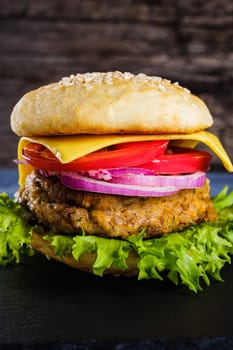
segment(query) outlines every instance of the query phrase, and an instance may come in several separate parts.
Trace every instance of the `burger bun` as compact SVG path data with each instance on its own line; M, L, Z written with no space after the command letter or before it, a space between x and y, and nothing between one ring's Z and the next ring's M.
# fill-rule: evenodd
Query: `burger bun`
M79 74L64 78L60 82L41 87L24 95L14 107L11 117L11 128L18 136L44 136L90 134L157 134L180 133L191 133L206 129L212 125L213 120L207 107L203 101L178 84L159 77L148 76L144 74L135 75L130 73L110 72L106 73L93 73Z

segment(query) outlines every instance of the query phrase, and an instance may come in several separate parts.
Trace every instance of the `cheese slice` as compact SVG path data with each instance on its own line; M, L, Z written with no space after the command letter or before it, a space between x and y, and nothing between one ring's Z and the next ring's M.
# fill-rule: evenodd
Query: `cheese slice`
M19 142L18 151L18 155L19 159L22 159L22 150L25 145L30 142L33 142L41 144L48 148L63 164L68 163L76 159L98 150L102 148L116 144L127 142L157 140L172 140L180 145L188 147L195 147L196 144L200 142L206 145L221 160L227 171L232 172L233 168L232 162L223 147L219 139L213 134L206 131L202 131L191 134L175 134L153 135L84 135L68 136L46 137L22 137ZM19 182L21 186L24 182L25 176L32 171L32 167L28 165L19 165Z

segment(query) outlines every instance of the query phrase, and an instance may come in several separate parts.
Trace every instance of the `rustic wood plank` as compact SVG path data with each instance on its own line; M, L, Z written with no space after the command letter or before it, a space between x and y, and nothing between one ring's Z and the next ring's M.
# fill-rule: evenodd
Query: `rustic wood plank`
M62 21L57 22L39 21L27 20L2 20L0 23L0 39L3 51L14 52L26 52L36 50L36 52L50 52L55 50L59 53L65 52L70 53L76 53L83 49L87 51L107 48L110 52L128 50L129 53L144 52L152 53L162 51L173 55L173 51L188 55L209 54L214 57L217 54L230 53L233 48L232 35L232 26L225 26L221 28L211 28L207 30L204 26L200 27L184 27L180 28L179 32L175 32L173 26L169 26L165 29L163 26L154 24L131 23L130 26L126 23L117 23L113 25L107 22L95 23L91 23L75 22L69 23Z
M222 0L203 1L189 0L168 0L164 1L134 0L100 0L70 0L65 2L60 0L46 1L48 0L32 0L28 1L24 0L17 1L13 0L1 0L0 17L19 17L53 19L58 20L62 18L71 20L74 19L81 19L91 21L105 20L136 21L142 21L146 22L150 21L163 22L167 23L172 21L176 18L186 24L194 23L199 24L209 25L213 27L220 25L232 25L233 5L232 1Z
M77 62L81 61L88 62L91 66L98 67L102 70L110 66L117 67L122 65L138 71L143 67L153 66L156 70L156 65L161 65L161 74L167 73L172 77L180 78L179 67L187 76L184 81L195 81L210 85L223 80L232 82L233 61L231 57L231 51L230 30L223 32L226 38L224 42L222 36L218 41L209 39L205 31L200 29L196 30L198 39L188 40L186 44L178 45L178 39L173 33L173 29L165 30L159 26L147 25L131 25L132 32L128 33L128 26L120 24L113 29L111 24L105 23L97 25L93 24L73 23L67 25L63 22L58 23L55 29L52 23L45 22L17 21L17 23L9 22L0 24L0 44L2 48L1 61L4 74L15 75L19 74L16 63L16 72L10 70L8 66L14 66L14 62L19 62L24 60L39 61L44 64L43 60L58 62ZM162 50L165 42L169 43L169 51ZM30 70L26 64L25 69ZM186 33L191 36L190 31ZM13 26L15 30L11 31Z

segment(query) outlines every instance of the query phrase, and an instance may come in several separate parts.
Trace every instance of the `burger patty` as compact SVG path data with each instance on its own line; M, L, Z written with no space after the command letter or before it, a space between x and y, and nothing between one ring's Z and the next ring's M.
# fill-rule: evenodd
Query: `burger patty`
M163 197L133 197L85 192L69 189L60 184L56 176L45 177L33 171L26 179L25 186L18 194L18 199L21 204L25 206L37 217L39 221L45 225L53 232L58 232L64 234L77 234L83 232L108 237L120 237L124 239L141 231L145 230L147 237L155 237L167 233L179 231L193 224L205 221L212 221L216 220L217 216L209 195L209 183L207 179L204 186L198 189L192 189L182 190L175 195Z

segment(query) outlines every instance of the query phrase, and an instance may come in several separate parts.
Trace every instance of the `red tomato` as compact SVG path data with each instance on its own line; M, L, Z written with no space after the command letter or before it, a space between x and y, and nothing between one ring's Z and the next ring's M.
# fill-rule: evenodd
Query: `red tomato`
M140 165L140 167L146 168L152 170L157 174L176 174L193 173L199 171L207 171L209 168L212 156L208 153L200 150L178 147L173 147L168 149L167 153L158 157L151 162Z
M145 162L150 162L155 158L164 154L168 144L168 141L162 141L157 141L133 142L109 147L89 154L66 164L62 164L49 150L40 144L30 143L23 148L23 157L34 167L38 169L52 171L67 171L72 172L92 170L103 168L112 168L121 167L138 166Z

